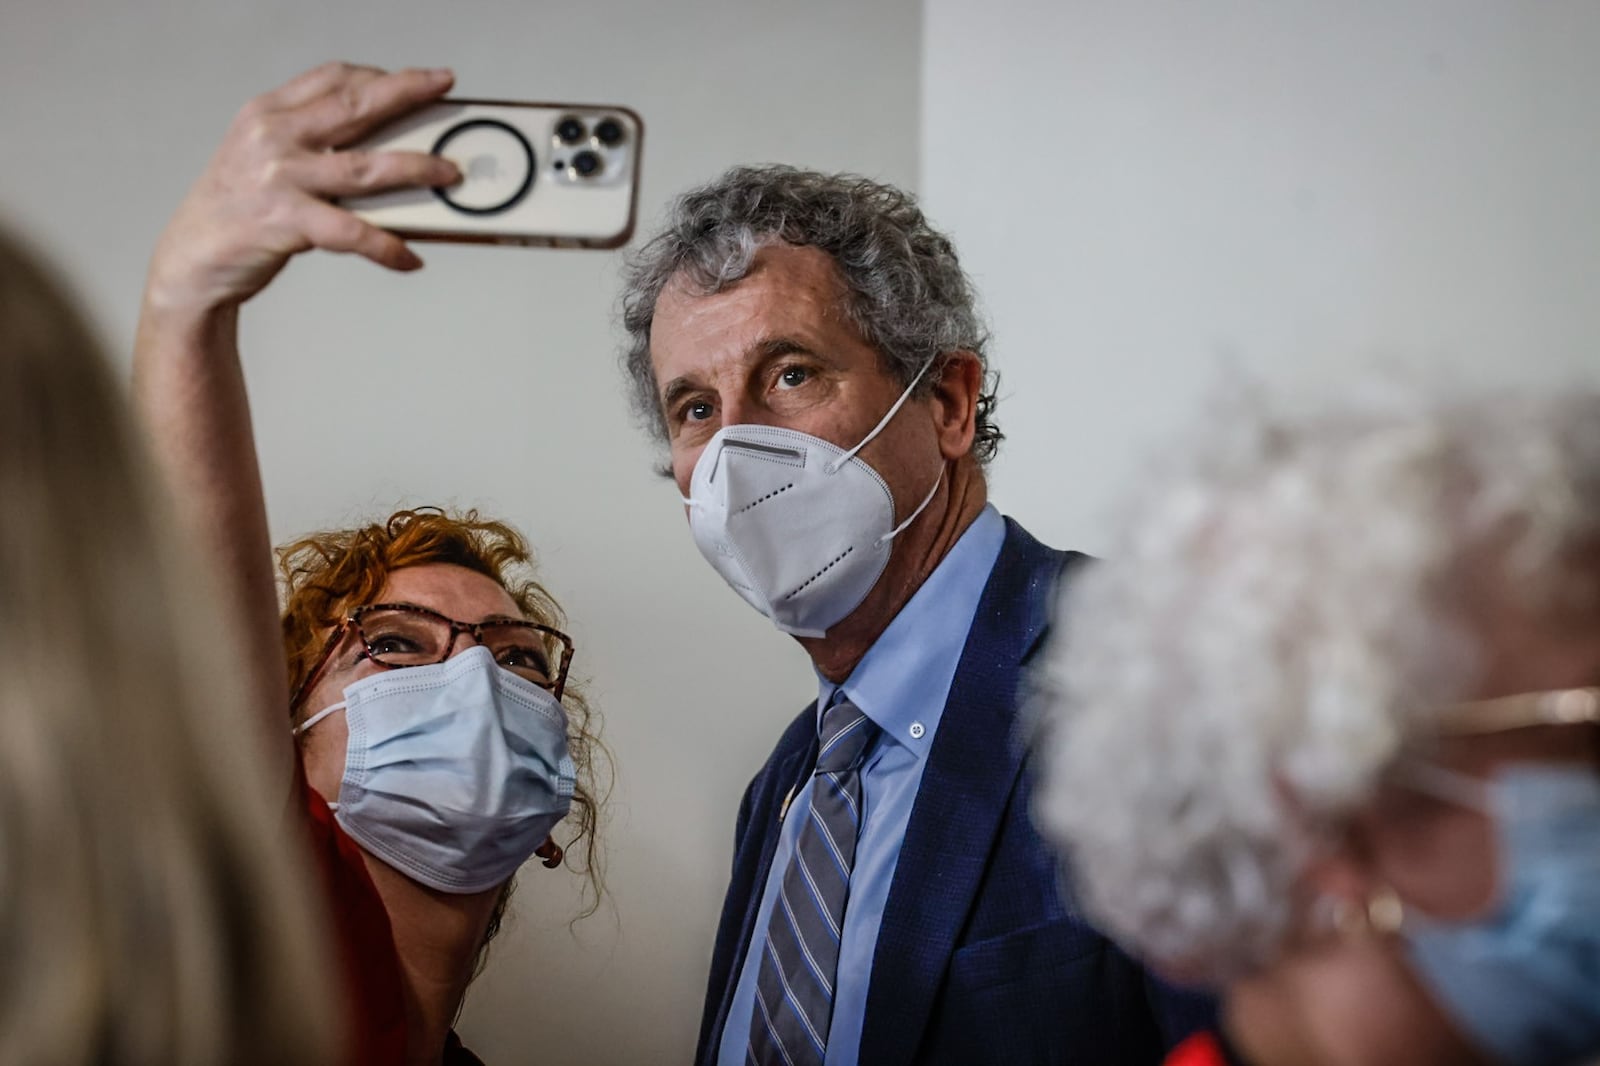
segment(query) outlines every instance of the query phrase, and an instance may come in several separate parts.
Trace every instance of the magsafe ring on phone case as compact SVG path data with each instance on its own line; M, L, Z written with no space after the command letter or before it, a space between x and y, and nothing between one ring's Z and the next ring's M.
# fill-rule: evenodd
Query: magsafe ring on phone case
M430 153L448 158L457 163L464 179L455 186L433 189L434 194L453 209L472 215L493 215L507 210L522 200L534 182L537 168L534 150L522 133L508 123L488 118L478 118L458 123L444 131L434 143Z
M337 201L364 220L410 240L511 244L535 247L617 248L627 242L635 226L643 124L637 113L621 105L452 99L440 101L398 119L350 147L369 152L430 153L451 159L463 171L463 180L447 188L411 186Z

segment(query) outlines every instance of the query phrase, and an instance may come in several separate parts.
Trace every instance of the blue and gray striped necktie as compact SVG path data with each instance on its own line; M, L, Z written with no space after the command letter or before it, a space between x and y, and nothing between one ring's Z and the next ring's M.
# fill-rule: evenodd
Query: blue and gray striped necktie
M847 699L828 708L823 717L811 801L764 938L745 1062L759 1066L819 1066L823 1063L831 1020L841 933L861 820L860 765L879 728Z

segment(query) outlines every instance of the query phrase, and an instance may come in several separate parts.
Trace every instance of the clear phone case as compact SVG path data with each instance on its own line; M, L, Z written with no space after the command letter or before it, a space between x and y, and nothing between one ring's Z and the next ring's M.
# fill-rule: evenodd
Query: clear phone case
M612 249L626 243L634 229L643 123L634 111L621 106L446 100L390 124L354 148L430 152L453 160L464 173L464 181L450 188L408 190L343 200L343 205L367 220L410 239Z

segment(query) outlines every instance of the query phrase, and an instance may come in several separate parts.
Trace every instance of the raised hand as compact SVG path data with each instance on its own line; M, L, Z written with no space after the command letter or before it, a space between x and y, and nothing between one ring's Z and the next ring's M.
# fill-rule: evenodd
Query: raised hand
M267 725L266 738L289 783L293 760L286 730L288 694L284 677L273 561L245 382L237 347L239 306L269 283L293 255L315 248L358 254L393 270L414 270L421 263L402 241L334 204L332 198L406 187L449 185L461 179L455 165L425 153L353 150L348 147L387 121L443 96L454 81L449 71L406 70L397 73L333 62L246 103L164 233L150 265L134 357L135 392L156 458L164 471L177 512L237 612L249 676Z
M455 165L441 158L418 152L356 150L348 147L388 121L442 96L454 82L448 70L386 70L330 62L248 102L237 114L220 147L171 220L152 259L146 291L146 312L205 315L244 302L267 285L293 255L315 248L358 254L393 270L414 270L422 263L402 240L332 203L331 199L408 187L450 185L461 179Z

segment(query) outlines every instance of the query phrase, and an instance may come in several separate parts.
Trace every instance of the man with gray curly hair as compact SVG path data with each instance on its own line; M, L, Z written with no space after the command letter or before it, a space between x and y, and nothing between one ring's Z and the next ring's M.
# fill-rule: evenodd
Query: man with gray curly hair
M1188 1064L1445 1064L1487 1062L1556 1066L1600 1057L1600 537L1600 394L1551 392L1520 398L1496 395L1345 401L1316 414L1214 412L1197 438L1164 449L1179 460L1144 484L1114 559L1083 574L1062 603L1057 639L1041 657L1044 776L1037 816L1066 855L1086 910L1138 956L1227 989L1226 1032L1196 1039L1173 1061Z
M796 718L749 787L738 815L733 872L715 947L697 1059L702 1065L1146 1063L1208 1015L1206 1004L1156 982L1087 925L1059 892L1053 864L1028 817L1031 780L1013 730L1021 667L1044 632L1050 592L1075 556L1045 548L988 503L984 468L1000 440L983 326L955 251L905 192L864 178L776 167L738 168L678 199L663 230L634 257L624 294L625 365L640 418L664 443L695 541L712 567L752 606L803 646L819 675L819 699Z

